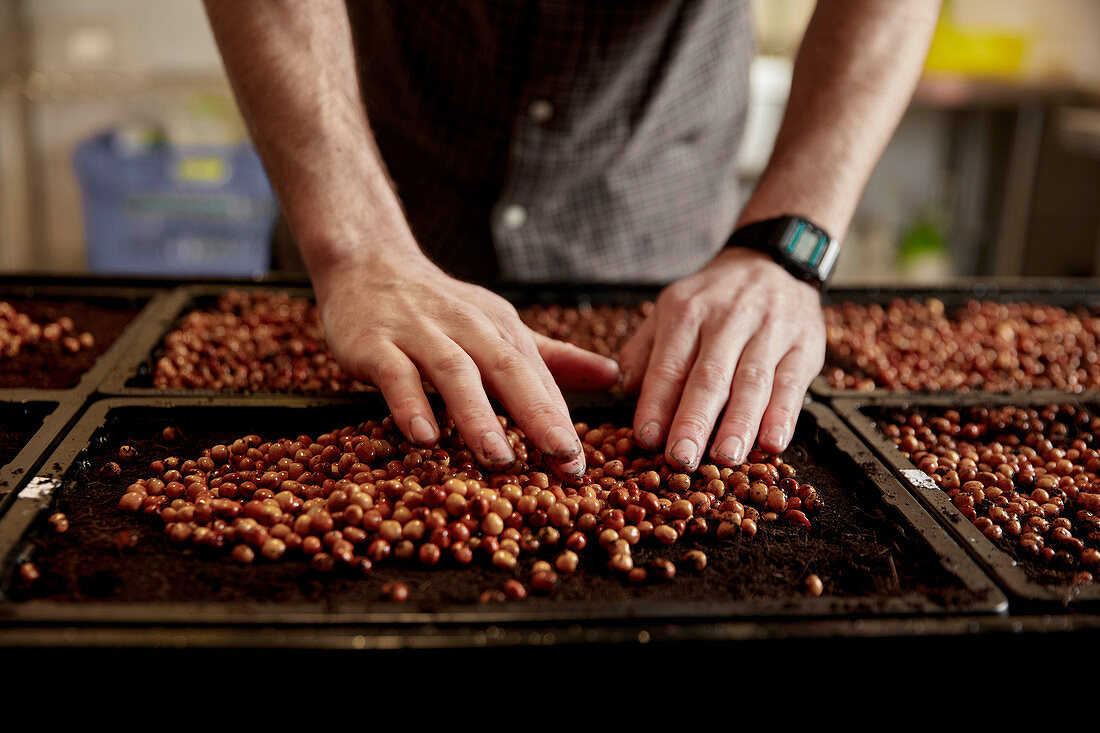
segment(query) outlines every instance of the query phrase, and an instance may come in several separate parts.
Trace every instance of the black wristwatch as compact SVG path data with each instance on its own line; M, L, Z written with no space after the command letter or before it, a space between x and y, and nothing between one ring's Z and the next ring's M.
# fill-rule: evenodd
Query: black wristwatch
M785 215L747 225L736 230L727 240L725 247L746 247L766 252L795 277L814 284L824 290L835 266L839 250L839 243L822 229L805 218L793 215Z

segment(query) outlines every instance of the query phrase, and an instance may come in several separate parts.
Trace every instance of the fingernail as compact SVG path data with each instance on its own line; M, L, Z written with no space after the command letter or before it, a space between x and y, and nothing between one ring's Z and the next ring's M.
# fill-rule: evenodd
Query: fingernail
M572 456L579 452L581 448L580 443L575 430L568 429L557 425L550 428L547 435L547 441L551 454L559 457Z
M729 436L719 445L715 448L716 453L736 464L744 463L744 444L742 440L734 436Z
M771 428L765 433L764 438L770 444L776 446L778 450L782 450L786 448L787 444L787 432L785 428L777 426Z
M655 449L659 446L661 438L661 427L656 421L649 421L642 426L638 432L637 438L642 447L651 450Z
M495 463L511 463L515 461L515 456L510 446L505 438L502 434L490 431L483 434L482 439L482 451L488 461Z
M429 421L422 416L418 415L413 417L410 423L410 436L413 441L419 443L433 443L437 438L436 432Z
M559 464L560 468L564 473L576 476L582 474L584 471L586 466L583 452L576 457L566 462Z
M671 450L671 456L686 468L693 470L698 460L698 447L694 441L686 438L682 438L675 444Z

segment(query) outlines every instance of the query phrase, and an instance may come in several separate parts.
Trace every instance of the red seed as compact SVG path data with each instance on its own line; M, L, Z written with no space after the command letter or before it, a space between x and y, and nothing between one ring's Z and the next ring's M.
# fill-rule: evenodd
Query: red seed
M40 572L34 564L30 562L24 562L19 565L19 576L21 581L25 584L31 584L40 578Z
M699 550L688 550L683 557L683 562L696 572L701 572L706 568L707 562L707 557L705 553Z
M382 589L383 597L387 598L391 601L397 603L403 603L409 598L409 590L405 583L390 581L383 584Z
M121 530L113 537L113 543L120 552L133 548L138 544L138 537L133 531L127 530Z
M579 555L571 550L565 550L556 557L555 562L555 567L559 573L570 574L576 571L579 563Z
M541 593L548 593L553 591L557 586L559 582L557 574L550 570L540 570L532 574L530 582L532 588Z
M657 580L666 581L672 580L676 574L676 567L671 561L661 558L653 560L650 565L653 577Z
M519 581L515 579L510 579L505 583L504 590L504 594L508 600L524 600L527 596L527 591L525 586Z
M806 530L811 530L811 523L810 521L803 511L796 509L789 509L784 514L786 521L791 524Z
M655 527L652 535L664 545L670 545L676 542L678 538L678 534L672 526L666 524Z
M741 528L742 535L752 538L757 532L757 526L755 521L748 518L742 519Z

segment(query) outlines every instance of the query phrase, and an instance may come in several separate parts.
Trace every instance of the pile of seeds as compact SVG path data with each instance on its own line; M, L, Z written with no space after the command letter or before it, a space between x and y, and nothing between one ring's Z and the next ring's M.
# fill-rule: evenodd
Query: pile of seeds
M896 390L963 390L1014 391L1041 387L1075 392L1100 388L1100 320L1083 309L1071 311L1050 305L970 300L953 314L937 298L922 301L897 299L885 306L848 303L826 307L828 355L824 375L833 388L867 390L878 388Z
M521 320L535 332L567 342L610 358L617 358L620 350L648 316L652 313L655 306L651 301L633 307L602 305L562 306L554 304L530 306L520 310Z
M1078 569L1077 582L1091 582L1100 560L1100 417L1073 405L1050 405L1040 409L974 407L927 416L917 412L899 412L885 416L879 425L883 433L948 495L959 511L990 539L1017 553L1065 570Z
M328 350L317 307L310 299L269 291L230 291L220 297L212 308L195 310L187 314L178 328L166 335L162 344L162 353L155 363L153 383L157 388L284 392L357 391L368 389L367 385L346 375Z
M94 348L95 340L91 332L78 332L72 319L67 316L63 316L54 321L39 323L34 322L29 315L20 311L8 301L0 301L0 358L13 358L25 350L49 348L61 354L72 354Z
M446 417L441 415L442 438L437 448L419 448L405 442L389 417L311 437L304 435L267 442L254 434L204 450L197 458L168 457L151 462L151 476L132 483L118 501L121 511L158 515L171 542L221 550L239 563L274 562L288 556L307 556L317 572L346 571L369 574L376 564L401 560L427 566L487 563L517 575L521 555L538 557L527 576L498 591L513 599L525 597L528 588L546 594L582 563L598 562L635 584L674 577L676 564L657 558L647 567L635 565L633 548L642 542L673 546L680 538L712 536L721 542L754 535L770 522L785 522L809 531L813 512L822 505L815 487L797 481L793 468L779 457L756 451L737 470L706 464L692 474L676 473L660 456L636 448L630 427L576 425L590 467L580 480L558 480L520 430L501 419L518 462L500 473L483 473ZM696 572L707 566L705 552L690 549L680 564ZM122 446L119 461L138 460L129 446ZM119 475L121 466L111 461L104 472ZM395 600L408 592L394 586L388 595ZM176 431L165 428L164 440L176 439ZM820 584L810 584L805 592L820 593Z

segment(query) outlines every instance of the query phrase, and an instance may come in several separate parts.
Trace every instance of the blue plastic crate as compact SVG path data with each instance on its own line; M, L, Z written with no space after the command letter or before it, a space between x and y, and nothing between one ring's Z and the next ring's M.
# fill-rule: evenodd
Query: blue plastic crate
M117 143L114 134L106 131L84 142L75 150L73 163L83 196L88 267L92 272L106 274L148 274L178 276L250 276L268 271L270 265L270 240L277 216L276 200L256 151L248 144L225 147L176 147L166 144L132 148Z

